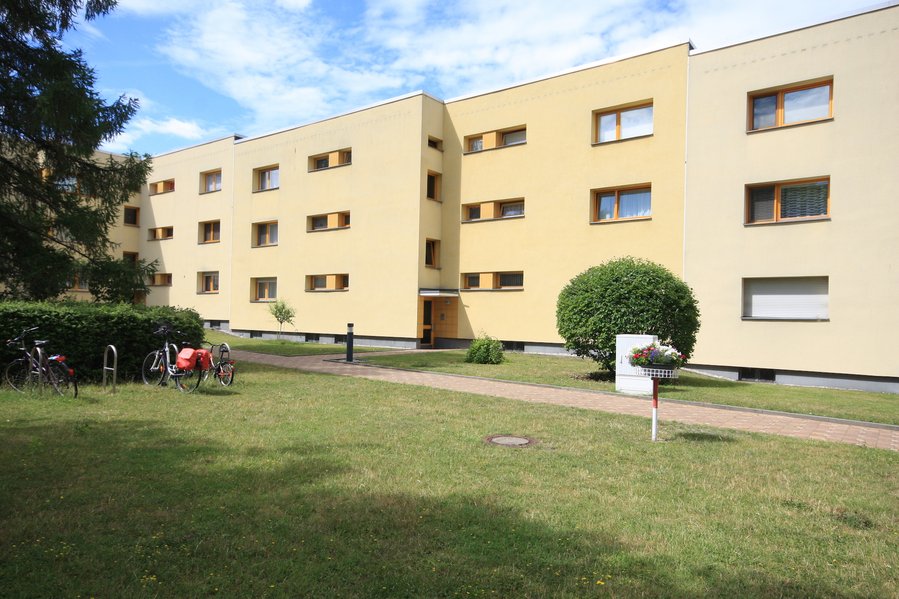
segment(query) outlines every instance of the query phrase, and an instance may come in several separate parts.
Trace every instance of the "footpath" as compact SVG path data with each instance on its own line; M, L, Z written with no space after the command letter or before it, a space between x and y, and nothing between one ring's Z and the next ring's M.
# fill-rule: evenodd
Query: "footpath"
M362 362L347 363L338 356L303 356L287 357L262 354L241 350L232 350L232 357L239 362L253 362L306 371L435 388L453 391L539 403L588 409L648 418L651 413L651 400L632 396L603 393L580 389L512 382L457 375L397 369L366 364ZM688 424L850 444L899 451L899 426L791 414L753 409L692 403L660 398L659 422L671 421Z

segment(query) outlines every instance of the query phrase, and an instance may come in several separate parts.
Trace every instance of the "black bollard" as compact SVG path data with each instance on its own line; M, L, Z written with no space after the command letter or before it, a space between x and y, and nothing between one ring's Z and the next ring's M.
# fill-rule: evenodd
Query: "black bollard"
M353 362L353 339L354 335L353 328L354 327L353 323L347 323L346 350L346 362Z

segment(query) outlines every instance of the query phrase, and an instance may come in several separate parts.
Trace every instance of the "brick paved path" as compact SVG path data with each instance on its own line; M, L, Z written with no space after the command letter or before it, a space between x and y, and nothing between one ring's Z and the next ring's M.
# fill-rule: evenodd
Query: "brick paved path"
M238 361L262 363L308 371L437 388L447 390L533 402L582 408L645 417L651 415L651 405L648 400L623 395L602 393L586 390L511 382L456 375L403 370L333 361L340 356L313 356L283 357L233 350L231 355ZM747 409L701 405L661 399L658 419L684 423L836 442L899 451L899 426L892 426L795 415Z

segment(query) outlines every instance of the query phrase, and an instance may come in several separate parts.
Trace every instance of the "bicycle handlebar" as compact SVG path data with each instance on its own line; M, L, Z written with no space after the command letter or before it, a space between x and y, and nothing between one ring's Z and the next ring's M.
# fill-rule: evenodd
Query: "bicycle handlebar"
M25 328L16 338L6 340L6 344L9 346L23 340L27 333L36 331L40 328L38 327Z

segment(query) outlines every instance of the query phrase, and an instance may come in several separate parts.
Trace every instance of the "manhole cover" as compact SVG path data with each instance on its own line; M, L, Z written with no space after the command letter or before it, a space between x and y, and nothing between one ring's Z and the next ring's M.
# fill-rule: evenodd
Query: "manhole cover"
M486 437L485 441L489 443L510 447L524 447L532 445L536 443L536 440L527 437L512 435L493 435Z

